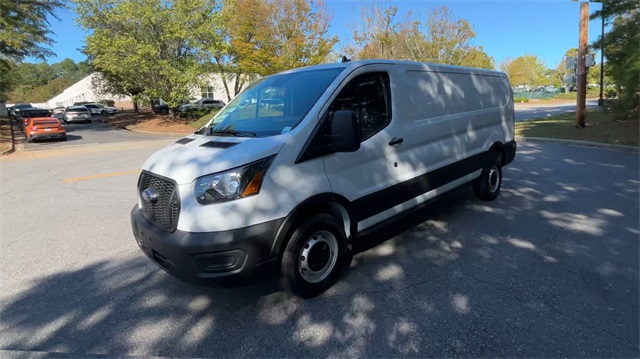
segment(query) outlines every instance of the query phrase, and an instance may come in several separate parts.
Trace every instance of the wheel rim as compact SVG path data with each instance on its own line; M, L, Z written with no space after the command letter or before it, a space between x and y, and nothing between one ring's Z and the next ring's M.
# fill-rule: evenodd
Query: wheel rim
M306 241L299 256L299 271L303 279L310 283L317 283L327 278L334 268L337 261L338 253L338 245L336 237L330 231L319 231L311 235Z
M496 166L492 166L489 172L488 179L488 188L491 193L495 193L498 190L500 182L499 175L499 171L497 167Z

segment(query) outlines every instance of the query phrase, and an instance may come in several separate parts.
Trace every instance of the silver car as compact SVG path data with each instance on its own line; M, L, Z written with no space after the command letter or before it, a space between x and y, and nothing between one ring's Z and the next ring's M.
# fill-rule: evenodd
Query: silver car
M91 114L88 109L84 106L73 106L66 108L64 114L63 119L65 123L78 122L91 122Z

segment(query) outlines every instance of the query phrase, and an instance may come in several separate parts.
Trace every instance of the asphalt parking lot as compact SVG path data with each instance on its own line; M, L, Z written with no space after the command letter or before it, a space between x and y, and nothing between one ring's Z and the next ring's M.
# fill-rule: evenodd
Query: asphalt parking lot
M45 150L52 148L58 148L72 146L83 146L134 141L156 140L160 138L167 138L176 136L164 136L136 133L117 128L102 122L103 116L92 116L91 122L87 123L69 123L63 124L67 133L67 141L53 140L38 140L31 143L25 143L23 148L27 151ZM62 122L62 116L56 117Z
M72 148L52 151L46 158L36 158L40 151L0 159L2 185L0 273L0 355L6 357L65 355L75 357L167 356L192 357L639 357L639 209L640 181L638 153L537 143L520 143L517 158L505 171L504 189L497 200L490 203L476 201L469 188L461 188L423 210L417 211L358 241L352 267L335 287L316 299L302 300L285 294L275 278L239 288L194 287L171 278L142 255L132 237L128 214L136 199L137 174L143 160L169 141L138 141L94 146L94 153Z

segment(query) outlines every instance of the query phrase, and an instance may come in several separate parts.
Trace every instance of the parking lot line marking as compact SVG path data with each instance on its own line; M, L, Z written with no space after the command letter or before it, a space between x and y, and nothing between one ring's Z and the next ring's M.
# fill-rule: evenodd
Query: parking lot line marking
M114 172L102 174L87 176L81 177L69 178L62 180L62 182L67 183L89 180L98 179L117 176L130 174L139 173L140 172L139 168L134 170L124 171L118 172Z

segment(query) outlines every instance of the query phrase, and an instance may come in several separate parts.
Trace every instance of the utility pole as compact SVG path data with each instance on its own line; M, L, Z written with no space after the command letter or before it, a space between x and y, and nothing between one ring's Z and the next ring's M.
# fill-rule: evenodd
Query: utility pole
M604 41L602 41L601 46L601 50L600 73L600 89L598 105L600 106L604 106L603 90L604 88L604 64L603 60L604 56ZM602 10L603 14L602 19L602 24L601 39L604 39L605 21L604 10L605 6L605 2L603 0L602 5Z
M588 29L589 7L589 2L580 2L580 21L578 61L577 86L577 102L576 123L576 127L581 128L586 128L585 118L586 100L587 76L586 57L588 49Z

